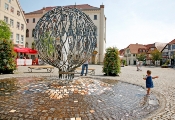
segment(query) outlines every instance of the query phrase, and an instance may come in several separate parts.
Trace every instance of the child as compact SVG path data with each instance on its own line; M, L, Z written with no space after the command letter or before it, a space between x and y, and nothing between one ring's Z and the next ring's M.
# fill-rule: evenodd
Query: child
M158 78L158 76L152 77L151 75L151 71L149 70L147 70L147 76L144 78L142 79L146 80L146 88L148 88L147 91L147 95L151 94L150 93L150 88L151 88L155 87L153 86L153 82L152 79Z

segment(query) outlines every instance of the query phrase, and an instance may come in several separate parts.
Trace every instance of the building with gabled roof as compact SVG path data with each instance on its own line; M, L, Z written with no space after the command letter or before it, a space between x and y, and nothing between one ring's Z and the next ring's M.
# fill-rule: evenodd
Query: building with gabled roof
M18 0L0 0L0 19L5 21L8 25L9 24L11 32L11 38L14 44L19 46L20 47L25 47L26 26L26 21L25 17L23 13L23 11Z
M137 44L130 44L125 50L124 55L126 59L128 65L136 65L137 55L141 53L145 53L147 48L147 47L142 44L141 44L135 43Z
M174 62L175 64L175 39L173 39L173 40L166 44L164 48L161 50L162 54L163 62L167 61L165 60L170 60L171 65L175 65Z
M91 18L91 19L97 27L97 44L95 50L92 55L90 62L95 64L99 63L102 64L103 62L106 46L106 18L104 14L104 5L100 5L100 7L95 7L88 4L82 4L80 5L71 5L65 6L63 7L68 7L72 8L75 7L81 10ZM38 21L44 14L57 6L53 6L55 7L44 7L41 9L32 12L26 13L25 12L25 17L27 22L26 35L26 47L27 47L31 48L34 41L33 34L35 26ZM35 55L30 56L33 58L34 56Z

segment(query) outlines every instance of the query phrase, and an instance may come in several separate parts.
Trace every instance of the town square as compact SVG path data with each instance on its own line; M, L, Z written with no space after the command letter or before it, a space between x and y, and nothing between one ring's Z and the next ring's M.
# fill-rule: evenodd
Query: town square
M146 1L117 1L113 0L110 2L105 0L97 1L79 1L81 0L59 2L55 0L48 2L48 0L37 0L35 5L32 1L18 0L0 0L0 120L175 120L175 100L174 102L175 92L174 76L175 68L175 38L174 34L175 30L172 26L175 24L172 12L175 2L171 0L167 1L150 0Z

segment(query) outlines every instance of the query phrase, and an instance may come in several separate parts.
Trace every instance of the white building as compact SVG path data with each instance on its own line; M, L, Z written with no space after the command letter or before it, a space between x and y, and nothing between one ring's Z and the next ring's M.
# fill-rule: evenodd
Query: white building
M161 52L162 52L163 63L167 61L165 60L170 60L170 64L173 65L175 65L174 62L175 64L175 39L173 40L166 45L162 50Z
M124 56L126 60L128 66L129 65L136 65L137 55L141 53L145 53L146 51L146 47L144 45L136 43L137 44L131 44L126 48L125 48L124 52Z
M0 0L0 19L3 20L10 25L11 33L11 39L13 40L14 44L16 44L21 47L25 47L26 29L26 24L25 17L21 8L18 0Z
M166 43L156 42L152 44L150 44L144 45L147 47L147 51L146 55L147 53L146 64L148 65L152 65L153 63L151 52L155 50L158 50L160 53L162 50L166 45ZM160 60L157 61L156 60L154 64L159 65L160 65Z
M106 18L104 14L104 5L100 5L100 8L91 6L87 4L83 4L74 6L76 5L65 6L68 7L75 7L81 10L89 16L97 27L97 43L96 48L91 58L91 63L98 64L98 63L102 64L103 62L106 46ZM55 7L45 7L39 10L28 13L25 13L25 17L27 22L26 35L26 47L32 48L32 43L34 42L33 33L35 26L38 21L45 13L54 8ZM30 56L33 57L35 56Z

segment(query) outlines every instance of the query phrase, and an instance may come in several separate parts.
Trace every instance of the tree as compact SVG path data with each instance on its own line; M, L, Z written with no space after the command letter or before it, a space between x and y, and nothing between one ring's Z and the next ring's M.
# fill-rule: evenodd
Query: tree
M15 63L16 54L13 49L14 49L13 46L13 44L11 40L10 39L11 33L10 29L6 23L2 21L0 21L0 73L8 74L9 73L13 73L13 70L17 69L16 68L16 61Z
M160 53L157 49L155 50L150 53L151 55L151 57L154 62L160 60L161 60L162 56L161 51ZM156 63L156 65L157 65L157 64Z
M119 55L118 49L114 47L112 48L110 47L106 49L106 52L104 60L103 73L104 71L105 75L114 76L118 75L120 72L121 67Z
M144 61L146 58L146 54L145 53L141 53L137 55L137 59L140 61Z
M7 39L5 40L9 40L11 36L11 32L8 24L7 25L4 21L0 20L0 40Z
M53 56L54 52L55 52L54 39L52 36L51 37L49 32L47 32L43 35L45 36L41 39L41 44L44 48L43 47L44 51L48 51L45 53L49 56Z
M1 50L0 55L0 73L9 74L9 73L13 73L13 72L16 68L16 61L15 63L16 54L13 49L13 44L11 40L9 40L3 39L5 40L0 40L0 52Z

